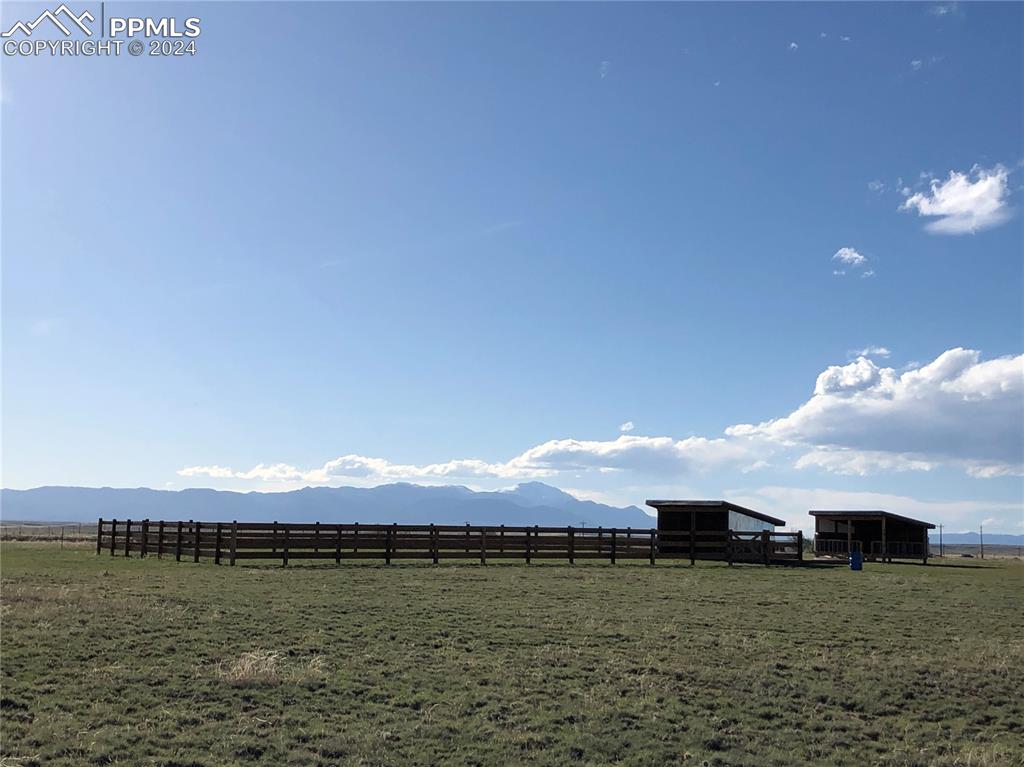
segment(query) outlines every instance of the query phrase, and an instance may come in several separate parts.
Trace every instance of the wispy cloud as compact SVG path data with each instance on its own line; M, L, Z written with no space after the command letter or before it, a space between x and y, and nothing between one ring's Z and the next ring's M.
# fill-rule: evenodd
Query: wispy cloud
M848 357L852 358L861 357L871 357L875 356L880 357L887 357L891 356L891 352L888 348L881 346L868 346L858 350L852 350L848 351Z
M623 433L627 433L633 431L635 427L633 421L627 421L620 425L619 430Z
M928 13L935 16L947 16L957 14L960 10L960 6L958 2L948 2L946 3L940 3L932 5L928 8Z
M600 63L599 74L601 79L605 79L609 75L611 68L611 62L606 60Z
M975 165L968 173L950 171L949 176L945 181L931 179L929 192L921 192L908 196L900 209L915 211L921 216L936 218L924 226L927 231L937 234L959 234L972 233L997 226L1009 220L1011 213L1008 202L1009 190L1007 169L1000 165L987 169Z
M798 50L799 46L796 42L790 42L788 47L790 51L794 51Z
M880 194L886 192L886 184L882 181L877 179L868 182L867 186L870 191Z

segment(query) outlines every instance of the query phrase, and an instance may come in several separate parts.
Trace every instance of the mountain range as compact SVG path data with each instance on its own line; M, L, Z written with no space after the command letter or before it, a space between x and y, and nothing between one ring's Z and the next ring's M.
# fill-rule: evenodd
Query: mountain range
M580 499L542 482L528 482L506 491L477 492L461 486L427 486L399 483L369 488L341 487L310 487L283 493L236 492L207 489L170 490L67 487L55 486L23 490L0 489L0 516L5 520L83 522L115 518L217 521L344 522L418 524L524 525L651 528L655 519L635 506L620 508Z

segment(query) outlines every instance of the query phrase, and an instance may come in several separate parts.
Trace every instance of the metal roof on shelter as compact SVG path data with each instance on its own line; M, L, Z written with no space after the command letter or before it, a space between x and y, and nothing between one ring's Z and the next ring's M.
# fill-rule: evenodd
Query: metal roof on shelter
M809 514L816 517L820 517L844 519L846 518L855 519L887 518L925 527L933 530L937 525L928 522L907 517L883 510L810 510Z
M673 507L691 507L686 510L697 511L711 511L726 510L731 511L779 526L787 525L785 521L738 505L724 500L664 500L652 499L645 501L645 504L659 510L669 510ZM708 507L705 509L693 509L693 507Z

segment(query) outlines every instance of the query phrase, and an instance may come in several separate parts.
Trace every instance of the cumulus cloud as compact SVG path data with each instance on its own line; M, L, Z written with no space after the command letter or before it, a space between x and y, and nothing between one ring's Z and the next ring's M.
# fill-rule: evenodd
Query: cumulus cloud
M921 192L908 196L901 206L901 210L915 211L921 216L936 219L926 224L925 229L934 234L957 234L972 233L1000 225L1010 218L1010 210L1007 200L1009 193L1007 169L1000 165L988 170L976 165L967 173L951 171L947 180L931 179L929 192Z
M862 474L879 470L925 470L939 464L958 466L974 476L985 477L1024 473L1024 355L981 361L978 351L958 348L941 353L932 363L899 373L862 356L847 365L829 367L818 376L813 396L791 414L755 425L741 424L726 429L727 434L813 448L797 461L798 468L816 467L846 473Z
M633 431L635 427L633 421L627 421L620 425L620 432L627 433Z
M833 275L838 276L844 276L849 272L856 273L859 269L861 278L869 278L875 276L875 270L867 268L869 258L852 247L842 247L832 256L832 260L839 263L843 268L833 269Z
M324 484L343 479L367 479L383 481L469 479L533 479L550 477L567 472L612 472L625 471L671 475L692 473L733 464L742 469L762 461L758 447L752 440L694 437L678 440L668 437L643 437L624 434L613 441L562 439L550 440L527 450L506 462L493 463L475 459L462 459L430 464L397 464L382 458L349 454L331 460L319 467L304 469L282 463L258 465L247 471L237 471L217 465L187 467L178 471L179 476L205 476L216 479L239 479L269 482L302 482L310 484Z
M423 464L394 463L386 458L347 454L307 469L284 463L259 464L247 470L236 470L216 464L179 469L180 476L258 482L274 486L314 485L357 481L367 483L399 481L437 482L552 478L609 475L667 481L725 470L743 473L759 470L783 459L797 469L861 476L883 472L929 471L950 466L979 478L1024 474L1024 355L982 360L978 351L960 348L947 350L930 363L897 370L877 364L872 358L890 354L884 347L867 347L849 364L829 366L817 376L811 397L788 415L758 423L729 426L722 437L637 436L628 433L631 422L621 424L622 434L613 440L552 439L534 446L505 461L494 462L470 458Z
M833 255L832 260L837 261L850 266L862 266L867 262L867 258L858 252L855 248L849 247L842 247Z

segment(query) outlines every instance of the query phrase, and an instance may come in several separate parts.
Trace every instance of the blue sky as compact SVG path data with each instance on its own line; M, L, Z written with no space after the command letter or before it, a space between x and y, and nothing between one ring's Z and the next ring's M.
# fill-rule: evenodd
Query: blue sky
M3 486L21 488L53 484L282 490L311 484L456 483L492 489L535 478L597 500L639 504L647 497L725 497L797 520L810 506L880 507L958 526L1023 532L1024 229L1019 211L1024 179L1024 6L1018 4L463 4L107 3L107 13L201 17L197 56L185 58L2 57ZM46 6L4 4L3 27Z

